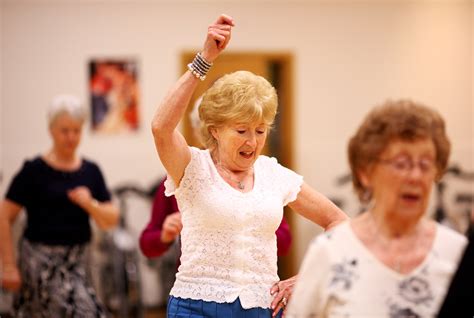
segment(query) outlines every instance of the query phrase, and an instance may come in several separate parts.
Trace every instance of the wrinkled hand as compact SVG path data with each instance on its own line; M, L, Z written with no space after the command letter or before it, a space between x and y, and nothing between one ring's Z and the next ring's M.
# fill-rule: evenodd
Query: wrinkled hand
M175 240L175 238L179 235L181 231L183 226L181 220L181 216L180 212L175 212L167 216L163 224L161 235L161 241L164 243L169 243Z
M1 275L1 284L3 288L10 291L15 292L19 290L21 286L21 277L18 268L15 266L10 266L12 267L7 267L2 269Z
M202 54L203 58L209 62L213 62L221 52L225 49L229 42L231 37L231 30L234 25L233 19L229 15L221 14L214 24L209 25L205 42Z
M281 309L283 309L283 313L282 317L284 317L286 310L286 306L290 300L293 289L296 282L297 276L294 276L286 280L280 281L274 284L269 292L274 296L274 298L271 304L271 308L273 309L273 317L275 317Z
M91 206L95 200L93 198L91 195L90 191L87 187L83 186L79 186L67 192L68 198L74 203L78 205L82 208L87 211L87 208Z

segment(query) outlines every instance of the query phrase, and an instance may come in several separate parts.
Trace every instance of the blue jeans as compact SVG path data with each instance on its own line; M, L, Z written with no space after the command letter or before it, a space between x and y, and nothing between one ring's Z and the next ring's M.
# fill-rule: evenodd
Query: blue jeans
M259 307L247 309L242 308L239 297L233 303L221 303L198 300L186 299L170 296L167 309L167 318L271 318L273 312L270 308L265 309ZM280 311L276 317L281 318L282 311Z

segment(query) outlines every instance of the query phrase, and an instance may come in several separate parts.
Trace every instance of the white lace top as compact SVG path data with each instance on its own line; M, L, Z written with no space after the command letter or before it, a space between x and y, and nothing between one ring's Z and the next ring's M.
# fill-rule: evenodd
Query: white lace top
M209 151L191 147L191 160L177 189L169 176L165 184L167 196L175 194L182 216L183 229L181 233L182 255L175 283L170 294L176 297L218 302L232 302L239 297L244 309L256 307L269 308L272 300L270 293L271 286L279 280L277 273L277 249L275 233L282 219L284 205L295 200L304 179L299 175L277 163L275 158L260 156L254 164L254 186L251 192L243 193L231 187L219 174L211 158Z

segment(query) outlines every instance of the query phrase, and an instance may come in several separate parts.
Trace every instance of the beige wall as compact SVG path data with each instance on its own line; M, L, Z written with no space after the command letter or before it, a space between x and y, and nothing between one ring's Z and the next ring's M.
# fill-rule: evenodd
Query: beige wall
M0 195L24 160L46 150L50 145L44 118L46 106L53 95L63 92L76 94L87 100L86 64L89 58L107 56L137 56L140 61L141 110L142 128L136 135L94 136L87 129L80 151L101 165L110 186L132 180L146 187L164 173L153 146L149 125L155 106L178 76L180 51L201 47L207 26L222 11L235 17L236 25L229 50L247 50L292 51L295 57L295 169L305 176L306 181L327 195L352 198L350 187L340 189L335 186L335 178L348 171L345 154L346 142L366 112L374 105L388 98L409 97L436 107L445 116L453 143L452 161L474 171L473 154L473 56L472 2L466 1L386 1L340 1L336 2L300 1L154 1L149 0L123 1L66 0L62 1L4 0L1 4L1 62L0 165L4 177L0 187ZM317 233L317 226L299 218L294 234L299 242L296 253L299 264L310 239ZM353 201L347 209L351 213L356 208Z
M3 138L3 109L2 104L3 96L2 91L3 93L3 85L2 87L3 79L3 47L0 47L0 194L3 193L1 190L4 183L3 158L4 153L3 151L4 147ZM0 5L0 45L3 43L3 33L1 30L3 30L3 6Z

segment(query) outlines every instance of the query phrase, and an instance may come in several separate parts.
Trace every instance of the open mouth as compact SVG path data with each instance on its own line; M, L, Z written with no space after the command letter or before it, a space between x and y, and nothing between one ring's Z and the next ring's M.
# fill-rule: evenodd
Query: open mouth
M245 158L248 159L252 158L254 153L253 151L243 151L239 152L240 155Z
M420 201L421 199L421 195L410 193L405 193L401 195L401 198L406 202L414 203Z

